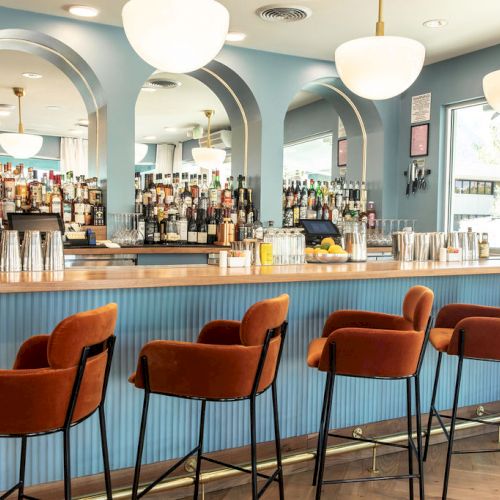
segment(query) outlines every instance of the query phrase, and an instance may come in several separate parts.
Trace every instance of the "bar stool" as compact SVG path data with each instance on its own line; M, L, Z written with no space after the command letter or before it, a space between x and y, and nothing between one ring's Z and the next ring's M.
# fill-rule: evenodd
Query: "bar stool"
M404 300L402 316L360 311L338 311L331 314L326 321L321 338L315 339L310 343L307 361L309 366L327 373L313 480L313 485L316 485L316 500L320 499L323 484L335 484L394 479L408 479L410 496L413 500L413 479L418 478L419 482L420 498L424 499L424 485L421 446L420 409L420 393L419 374L430 329L430 317L433 301L433 292L426 287L416 286L409 290ZM335 379L337 375L351 377L391 380L406 380L408 445L383 443L374 439L345 436L329 432L329 427ZM329 436L357 441L361 441L407 449L409 474L404 475L382 476L339 480L323 480L327 443ZM413 377L415 385L415 397L417 432L417 447L412 436L412 424L411 381ZM418 475L413 473L413 451L417 457L419 465Z
M448 448L444 479L442 498L446 499L447 495L452 454L460 454L453 450L453 444L456 422L457 420L478 422L484 424L489 424L481 419L462 418L457 416L463 364L464 359L484 361L500 361L500 308L465 304L451 304L442 308L437 316L435 328L431 329L430 342L438 352L438 356L428 421L423 461L427 458L432 422L435 415L448 441ZM438 412L435 405L443 353L454 356L458 356L458 363L452 412L451 416ZM452 420L449 433L446 429L443 419ZM476 453L500 450L468 450L467 453Z
M202 460L252 474L252 498L257 500L274 480L279 483L280 499L284 498L276 383L287 327L286 319L289 301L288 294L254 304L249 308L241 321L212 321L203 327L196 343L158 340L144 345L140 353L137 370L128 380L138 388L144 389L144 399L132 496L134 500L145 495L192 455L197 454L197 462L194 489L194 499L198 498L199 485ZM139 482L150 395L156 394L201 401L201 410L198 445L173 466L139 493ZM206 403L250 400L251 471L203 456L203 444ZM270 386L272 390L277 469L269 476L257 472L256 439L256 397L264 393ZM257 489L257 477L268 479L261 490Z
M1 500L7 498L17 490L19 499L33 499L24 493L27 440L32 437L62 432L64 443L64 495L66 500L71 500L70 443L70 429L85 420L98 409L107 498L111 499L112 495L105 423L104 404L115 339L114 332L117 316L117 304L109 304L101 308L76 314L65 319L56 326L51 335L36 335L25 341L19 350L12 370L0 370L0 399L2 403L0 414L0 438L22 438L19 482L0 497Z

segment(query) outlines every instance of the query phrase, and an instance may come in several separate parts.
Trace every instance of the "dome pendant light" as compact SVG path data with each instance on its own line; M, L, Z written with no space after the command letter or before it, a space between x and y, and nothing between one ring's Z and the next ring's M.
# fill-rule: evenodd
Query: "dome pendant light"
M207 135L208 142L207 147L192 148L192 155L196 165L201 168L209 169L217 169L223 164L226 157L226 151L219 149L212 148L211 139L211 120L215 112L212 110L206 110L204 113L208 120Z
M384 23L382 19L383 0L379 0L379 13L376 25L376 36L361 38L349 41L341 45L336 49L335 56L336 67L339 75L346 87L359 96L373 100L383 100L399 95L410 87L417 78L421 71L425 60L425 47L419 42L410 38L384 35Z
M40 150L43 144L43 137L38 135L26 134L24 132L24 127L22 121L22 115L21 98L25 96L25 89L17 87L13 89L14 93L18 99L18 108L19 118L18 133L4 133L0 134L0 145L6 153L16 159L28 159L36 155Z
M129 0L122 10L123 23L126 35L130 43L139 56L152 66L163 71L173 73L187 73L202 67L215 58L223 46L229 29L229 12L223 5L214 0Z
M497 70L486 75L483 80L483 88L484 94L488 103L495 111L500 113L500 70Z

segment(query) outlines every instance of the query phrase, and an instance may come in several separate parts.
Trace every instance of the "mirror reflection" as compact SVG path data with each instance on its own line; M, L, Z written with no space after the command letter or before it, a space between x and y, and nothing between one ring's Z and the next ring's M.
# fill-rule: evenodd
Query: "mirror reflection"
M61 216L62 220L76 232L83 226L105 226L105 219L103 193L96 177L89 178L88 128L89 122L87 111L80 93L67 76L55 66L41 57L19 51L0 50L0 162L0 209L3 226L9 227L9 213L49 213Z

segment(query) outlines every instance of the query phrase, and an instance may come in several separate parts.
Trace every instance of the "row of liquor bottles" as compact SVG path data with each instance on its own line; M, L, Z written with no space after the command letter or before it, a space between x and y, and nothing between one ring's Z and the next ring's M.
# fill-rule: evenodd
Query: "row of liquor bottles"
M146 244L170 243L213 244L218 240L217 228L223 224L230 225L229 232L234 234L234 241L254 237L262 226L258 220L258 212L254 204L252 189L246 186L246 178L240 174L236 185L232 176L228 178L222 187L219 170L213 170L210 186L206 174L202 175L183 173L166 174L145 174L143 183L141 174L136 174L135 181L136 195L135 212L142 215L145 224L144 239Z
M299 227L301 219L312 219L329 220L338 225L343 222L364 220L369 226L375 224L376 212L374 202L367 202L367 190L364 182L348 182L342 178L331 181L317 181L311 180L284 182L282 198L283 218L283 227Z
M83 175L73 180L73 172L68 172L64 175L56 174L51 170L42 174L40 179L37 171L29 167L26 172L24 164L19 164L13 169L11 163L0 164L0 219L4 224L8 224L8 213L47 213L60 214L66 224L74 223L84 225L105 226L105 212L103 192L99 186L97 177L86 179Z

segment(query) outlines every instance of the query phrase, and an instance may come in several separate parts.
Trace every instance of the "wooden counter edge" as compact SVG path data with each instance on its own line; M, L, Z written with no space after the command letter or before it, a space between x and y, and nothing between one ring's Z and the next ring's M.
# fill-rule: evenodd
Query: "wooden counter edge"
M246 274L231 274L232 270L222 271L211 275L202 271L204 266L199 267L200 272L188 276L174 275L166 277L140 275L143 268L138 271L136 276L123 276L120 272L120 267L116 267L104 277L105 270L88 270L88 275L80 278L70 278L72 270L68 270L60 280L51 279L45 280L41 277L40 281L33 280L27 273L20 273L18 282L0 283L0 294L61 291L152 288L198 286L261 284L296 282L313 282L380 279L391 279L436 276L491 275L500 274L500 262L496 265L486 265L474 267L449 267L435 268L397 269L373 268L375 263L371 264L368 270L355 269L351 270L339 269L339 272L327 272L307 271L307 264L301 272L280 272L281 268L261 268L256 272L250 272ZM219 268L209 267L215 271ZM136 268L126 268L130 271ZM76 271L81 273L85 271Z

